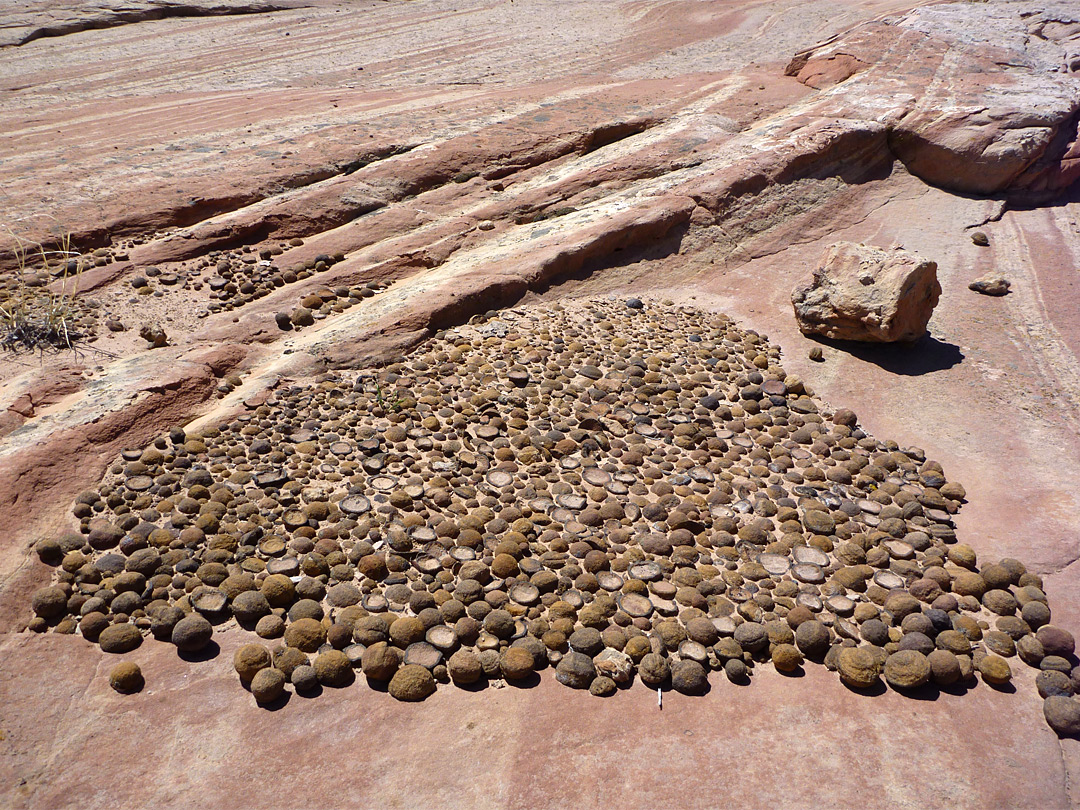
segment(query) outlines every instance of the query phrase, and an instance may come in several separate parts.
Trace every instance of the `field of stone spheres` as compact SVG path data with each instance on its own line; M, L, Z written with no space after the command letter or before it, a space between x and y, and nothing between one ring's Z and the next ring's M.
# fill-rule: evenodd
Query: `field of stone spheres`
M9 0L0 9L0 807L27 810L146 808L858 808L1072 809L1080 800L1080 134L1080 7L1065 0L132 0Z

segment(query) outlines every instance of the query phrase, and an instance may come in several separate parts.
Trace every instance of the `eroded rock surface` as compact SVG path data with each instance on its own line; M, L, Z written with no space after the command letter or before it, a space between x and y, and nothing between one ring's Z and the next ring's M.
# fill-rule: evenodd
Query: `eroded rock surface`
M1080 67L1080 15L1070 2L1049 3L1034 10L1019 2L1002 2L974 12L966 2L919 8L898 20L873 21L795 58L787 70L810 87L826 90L827 102L860 116L873 116L889 125L889 147L912 173L937 186L963 192L1060 192L1080 177L1077 126L1080 115L1080 91L1075 76Z
M1069 7L949 2L912 11L902 2L468 2L417 2L329 3L266 14L152 19L38 39L0 50L0 153L6 215L20 236L48 241L59 224L91 262L80 280L79 317L92 324L79 353L16 358L1 369L0 495L9 539L0 548L0 629L17 630L51 571L28 550L41 538L64 538L79 498L127 455L182 426L193 435L255 415L283 390L312 388L327 367L339 374L393 361L435 333L511 303L605 294L727 312L780 347L785 365L830 401L852 405L870 432L922 447L966 483L968 503L951 518L982 559L1020 558L1043 583L1055 626L1080 627L1073 517L1080 503L1066 470L1080 466L1080 335L1075 304L1076 199L1016 210L969 193L982 188L1018 204L1069 186L1075 171L1075 20ZM288 685L265 712L238 685L231 658L252 633L226 621L196 655L155 640L124 654L142 668L145 689L126 696L109 689L107 661L88 636L3 634L4 702L4 783L13 806L139 806L208 798L218 807L241 806L246 796L231 789L236 770L334 805L400 802L400 765L416 763L407 796L414 804L458 797L462 805L612 802L580 791L635 750L647 763L614 801L694 805L717 790L710 775L725 767L731 793L773 805L936 804L970 807L1074 804L1080 751L1046 727L1040 694L1063 681L1034 678L1015 656L967 662L918 649L941 682L974 674L986 683L918 702L892 692L867 700L809 661L796 681L802 647L777 636L775 654L753 668L731 657L704 698L668 692L658 713L655 692L635 684L606 700L558 686L551 671L481 694L442 687L421 706L404 706L363 683L318 692L317 667L275 656L273 669L295 665L300 690ZM822 350L823 363L811 364L788 299L798 278L838 239L907 249L936 260L943 296L917 352ZM282 770L301 737L310 755L348 770L357 738L381 741L367 756L372 778L343 782L334 770ZM528 668L492 649L450 667L463 684L505 664L518 676ZM973 295L966 284L993 270L1014 282L1004 299ZM923 660L908 654L889 670L898 685L921 681ZM161 322L170 343L150 352L137 334L143 322ZM489 752L482 775L460 767L462 744ZM669 677L667 659L649 650L639 675ZM1017 693L992 689L1007 660ZM977 644L1006 657L1007 641L991 634ZM788 752L782 784L771 767L778 749ZM236 605L249 618L263 609L254 595ZM196 600L208 609L224 595L200 590ZM57 289L30 266L34 290ZM867 640L894 628L864 621ZM835 758L824 761L810 740L826 741ZM430 661L437 637L409 659ZM334 655L319 664L324 677L342 662ZM448 731L446 712L472 721ZM58 662L44 685L40 661ZM290 617L264 616L271 632ZM803 642L828 642L807 629Z

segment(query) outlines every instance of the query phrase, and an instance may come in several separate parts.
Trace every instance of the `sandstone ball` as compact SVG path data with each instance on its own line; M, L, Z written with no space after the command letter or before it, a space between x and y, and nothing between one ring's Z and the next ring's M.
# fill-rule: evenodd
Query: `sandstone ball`
M899 690L914 689L925 684L930 680L932 673L932 666L924 653L913 650L901 650L892 654L886 659L884 667L884 676L887 683L892 687Z
M681 660L671 665L670 672L672 687L683 694L701 694L708 686L707 674L704 668L699 662L692 660Z
M136 663L124 661L119 663L111 670L109 678L111 687L116 691L122 694L130 694L141 691L144 685L144 679L140 668Z
M171 640L178 650L190 653L199 652L210 643L213 633L213 627L206 618L198 614L192 614L177 622L172 631Z
M534 673L535 663L533 655L522 647L510 647L501 655L500 666L504 677L509 680L519 680L527 678Z
M267 648L259 644L248 644L239 648L234 655L233 666L243 683L249 683L257 672L272 665L271 654Z
M98 637L98 642L104 652L118 654L129 652L140 646L142 641L142 636L138 629L132 624L125 623L111 625L103 630Z
M471 651L462 649L454 653L447 662L448 673L453 683L461 685L468 685L476 683L484 674L479 658Z
M878 681L879 673L878 661L872 653L864 647L842 648L837 659L837 668L842 681L848 686L858 689L870 688Z
M272 668L265 668L258 671L253 678L250 685L250 689L257 702L261 704L269 704L279 699L283 694L286 681L285 675L279 670Z
M320 621L312 618L303 618L289 624L285 629L284 638L286 645L296 648L304 652L316 652L326 640L326 629Z
M1048 724L1059 736L1076 737L1080 736L1080 702L1073 698L1056 695L1045 699L1043 709L1045 718Z
M317 655L314 661L313 666L319 681L323 685L333 687L341 687L346 686L352 682L354 678L351 663L347 655L340 650L332 649Z
M389 685L389 692L395 699L403 701L422 701L428 697L436 691L436 682L431 672L422 666L413 664L403 666L394 673Z

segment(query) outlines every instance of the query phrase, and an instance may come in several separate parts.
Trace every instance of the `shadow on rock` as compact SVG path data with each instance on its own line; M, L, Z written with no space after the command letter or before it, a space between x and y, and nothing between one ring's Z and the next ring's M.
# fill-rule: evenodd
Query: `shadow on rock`
M220 654L221 650L216 641L211 640L203 647L196 651L178 651L178 656L183 660L187 662L196 663L208 661L214 659Z
M317 682L313 685L305 689L296 689L294 685L296 695L305 699L318 697L324 693L324 687L319 683Z
M486 676L482 676L477 680L471 683L466 684L458 683L454 683L453 686L458 689L469 692L480 692L488 688L489 684L489 680Z
M866 687L854 687L846 683L841 678L841 682L847 690L859 696L876 697L883 695L888 691L884 682L880 679L876 680L873 685Z
M288 691L284 691L281 696L271 702L265 703L258 703L259 708L271 712L275 712L280 710L288 704L292 696L292 693Z
M520 689L534 688L540 684L541 679L538 673L534 672L523 678L511 679L506 679L505 683L509 686Z
M965 358L958 345L939 340L928 333L913 344L884 344L834 340L822 337L812 336L815 341L842 351L868 363L872 363L891 373L906 376L918 376L948 369L960 364Z
M898 689L893 690L907 698L920 701L932 702L937 701L942 691L936 684L928 683L924 685L916 688Z

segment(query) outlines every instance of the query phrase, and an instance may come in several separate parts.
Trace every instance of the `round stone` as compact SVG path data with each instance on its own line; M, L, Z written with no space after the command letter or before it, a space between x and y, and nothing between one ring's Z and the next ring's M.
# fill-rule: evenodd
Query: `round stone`
M1072 634L1061 628L1050 625L1045 625L1037 629L1036 637L1042 645L1046 655L1055 655L1067 658L1073 654L1075 647L1075 642Z
M1056 695L1071 697L1075 692L1075 687L1071 678L1064 673L1055 670L1041 671L1036 677L1036 686L1041 698L1045 698Z
M284 635L284 640L287 645L309 653L317 651L326 640L326 629L321 622L313 618L302 618L289 624L286 628Z
M436 691L436 683L431 672L423 666L411 664L403 666L394 673L389 685L389 692L396 700L416 702L424 700Z
M667 659L655 653L649 653L642 658L638 665L639 676L644 684L650 687L656 687L662 684L670 675L670 666Z
M315 667L307 664L303 664L294 668L289 679L298 693L306 693L314 691L319 685L319 679Z
M449 676L454 683L463 686L476 683L484 674L479 658L472 652L468 650L458 650L448 659L447 667Z
M1007 684L1011 680L1012 674L1011 669L1007 661L999 656L990 654L978 661L977 667L985 682L992 685L1002 685Z
M241 647L235 652L233 662L234 668L243 683L249 684L257 672L272 665L271 654L267 648L259 644L248 644Z
M590 657L580 652L571 651L562 658L556 667L556 680L563 684L576 689L584 689L589 687L596 674L595 668Z
M783 643L775 646L772 652L772 661L777 670L781 672L796 672L803 663L803 656L799 651L797 647L791 644Z
M140 646L142 641L142 636L138 629L132 624L125 623L111 625L103 630L98 637L98 642L104 652L118 654L129 652Z
M401 665L403 654L398 648L389 645L385 642L377 642L366 648L362 656L361 663L362 671L367 678L378 681L389 681Z
M257 621L255 628L255 632L260 638L269 639L274 639L282 637L285 631L286 625L283 619L276 615L267 615Z
M600 675L594 679L590 685L589 690L590 694L599 697L608 697L614 694L617 690L617 685L614 680L604 675Z
M1006 590L998 589L992 589L987 591L982 598L982 602L985 607L992 612L998 615L1005 616L1013 615L1017 608L1017 603L1015 597Z
M342 687L352 683L354 677L351 663L347 655L339 650L333 649L320 653L314 660L313 665L320 684L331 687Z
M831 639L828 627L816 620L809 620L801 623L795 631L795 642L798 649L807 657L814 660L821 660L829 650Z
M686 694L701 694L708 686L707 674L704 668L699 662L692 660L681 660L670 666L670 674L672 687L679 692Z
M521 647L511 647L504 651L500 659L500 666L504 677L509 680L522 680L534 674L535 662L533 655Z
M258 671L253 678L250 685L250 689L257 702L261 704L269 704L278 700L283 694L286 681L285 675L280 670L272 668L266 668Z
M878 680L880 670L877 658L865 647L842 648L837 658L837 669L842 680L846 685L858 689L871 688Z
M269 602L261 591L252 590L242 592L236 596L231 605L232 612L239 622L247 624L254 624L272 611Z
M892 654L886 659L884 667L884 676L887 683L892 687L899 690L913 689L925 684L930 680L932 673L932 667L926 656L922 653L914 650L901 650Z
M136 663L124 661L114 666L109 675L110 686L120 694L131 694L141 691L144 685L144 679L140 668Z
M202 650L211 640L213 633L213 627L205 617L197 614L193 614L182 619L174 626L171 636L172 643L182 652L194 653Z
M67 614L67 595L63 589L55 586L37 589L31 599L31 607L36 615L47 620L57 619Z
M571 649L584 654L591 658L597 655L604 647L604 643L600 631L594 628L586 627L576 631L569 637L568 642Z
M740 625L735 629L734 638L744 650L754 653L760 652L768 646L769 640L766 628L760 623L748 621Z
M1045 699L1043 709L1045 718L1049 726L1060 736L1076 737L1080 736L1080 702L1072 698L1059 695L1053 695Z
M961 667L957 656L949 651L939 649L933 651L926 657L931 669L931 677L934 683L939 686L948 686L957 682L961 677Z

